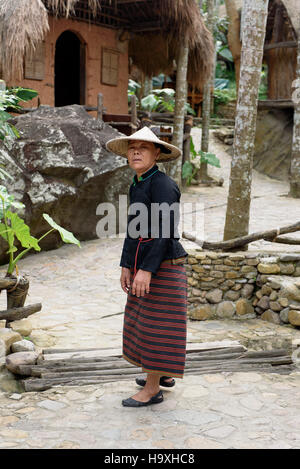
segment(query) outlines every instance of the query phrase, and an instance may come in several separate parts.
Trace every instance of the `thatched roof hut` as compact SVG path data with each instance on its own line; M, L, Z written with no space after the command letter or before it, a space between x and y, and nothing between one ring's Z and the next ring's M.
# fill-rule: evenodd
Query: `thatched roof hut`
M291 99L292 87L292 83L295 78L296 72L297 50L297 39L300 26L300 0L270 0L269 2L263 62L268 65L268 98L271 100ZM241 48L240 36L243 0L226 0L226 4L227 14L229 18L228 42L235 61L236 69L236 76L238 82Z
M201 88L211 69L213 57L213 43L211 35L205 26L198 7L195 0L43 0L0 0L0 61L3 77L6 81L22 77L24 56L35 50L38 44L43 41L49 29L49 17L62 18L79 21L87 22L118 31L120 38L125 38L127 33L129 40L129 55L134 63L148 75L154 75L160 72L168 72L172 67L179 46L184 36L189 38L190 56L188 77L192 84Z

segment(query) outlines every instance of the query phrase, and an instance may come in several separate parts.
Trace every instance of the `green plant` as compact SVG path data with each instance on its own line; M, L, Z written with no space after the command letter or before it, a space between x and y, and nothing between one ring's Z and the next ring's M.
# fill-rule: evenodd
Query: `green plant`
M6 110L17 110L21 109L20 102L23 101L28 101L35 97L38 93L34 90L19 87L11 88L5 88L5 82L0 79L0 139L7 148L10 150L12 141L20 137L19 133L15 126L7 121L12 117ZM6 158L5 153L1 153L0 172L0 179L4 180L8 178L12 180L12 176L4 170Z
M22 101L28 101L32 99L38 95L38 94L35 90L18 87L13 88L0 89L0 139L6 143L5 140L8 136L14 139L15 138L20 136L15 126L7 122L12 116L5 110L9 109L14 110L19 110L23 108L18 104Z
M196 151L192 137L191 136L190 145L190 155L191 153L190 161L185 162L182 168L182 177L186 182L187 186L191 184L192 180L195 176L200 168L201 163L206 163L216 167L220 167L220 161L214 153L207 152L201 151L203 150Z
M15 268L17 269L17 262L32 248L39 252L41 249L38 243L52 231L57 230L65 243L71 243L75 244L79 247L81 247L80 242L75 238L73 234L60 226L47 214L43 212L43 217L52 228L46 233L38 239L32 236L31 236L29 227L25 223L18 215L10 210L10 206L16 209L24 208L24 204L14 200L14 196L8 194L6 187L0 185L0 198L1 202L0 211L0 220L4 222L0 222L0 234L8 244L9 248L6 252L9 256L9 262L7 274L12 274ZM19 240L24 250L22 251L14 258L14 254L17 250L15 243L15 237Z

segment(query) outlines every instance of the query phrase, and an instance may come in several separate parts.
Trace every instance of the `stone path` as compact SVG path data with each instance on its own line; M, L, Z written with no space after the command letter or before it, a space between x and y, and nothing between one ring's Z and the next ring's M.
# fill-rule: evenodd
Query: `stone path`
M174 388L164 391L165 400L162 404L140 409L123 408L120 400L136 393L137 387L133 381L118 383L78 387L58 387L39 393L20 393L20 388L7 372L0 372L0 448L189 448L300 448L300 369L289 375L262 373L220 373L197 376L186 375L183 380L178 380ZM82 243L81 249L71 245L64 245L60 249L31 255L19 262L19 269L30 277L30 289L27 303L42 302L42 310L31 317L33 328L31 336L38 348L52 348L120 347L125 296L119 287L119 259L123 239L98 239ZM188 322L188 342L229 339L238 340L249 348L256 349L286 346L292 340L300 337L300 331L289 326L283 327L255 319L246 321L236 320ZM299 201L281 195L288 192L287 184L274 181L254 172L254 195L250 227L254 231L295 222L300 219ZM230 159L225 153L223 144L214 143L223 164L221 173L225 180L224 188L190 188L183 196L183 200L202 199L205 203L205 239L222 239L228 188L227 177ZM6 308L5 295L0 295L0 308ZM250 249L265 249L265 243L258 243ZM185 241L185 247L194 247L193 243ZM5 273L5 266L1 266L0 276Z

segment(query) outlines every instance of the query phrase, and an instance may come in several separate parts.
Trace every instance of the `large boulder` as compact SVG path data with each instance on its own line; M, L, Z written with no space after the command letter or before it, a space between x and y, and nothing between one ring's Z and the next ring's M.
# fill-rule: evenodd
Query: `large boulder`
M96 226L101 217L95 213L100 202L113 202L117 209L119 194L127 194L132 176L126 160L106 150L105 143L110 139L122 134L103 122L89 115L81 105L71 105L63 107L42 106L35 111L14 117L8 121L15 125L21 136L13 144L9 151L0 143L0 157L6 156L9 160L5 168L13 177L13 181L2 182L15 197L26 205L25 210L18 212L29 225L34 236L39 237L48 230L49 226L42 217L43 212L48 213L56 222L72 232L80 240L96 239ZM39 243L43 249L55 248L61 245L61 239L57 232L52 232ZM4 252L4 243L0 247Z

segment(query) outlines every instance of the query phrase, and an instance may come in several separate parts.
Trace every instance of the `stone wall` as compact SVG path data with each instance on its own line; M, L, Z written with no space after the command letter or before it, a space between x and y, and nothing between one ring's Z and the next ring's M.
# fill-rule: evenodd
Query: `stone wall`
M289 323L300 327L300 254L280 254L272 255L264 253L242 252L228 253L196 250L189 252L187 268L188 284L188 313L190 318L197 320L230 318L243 319L252 318L259 316L263 319L279 324Z

